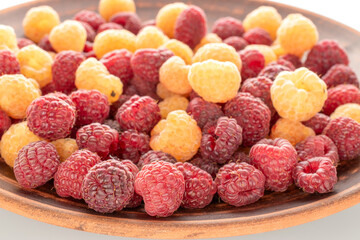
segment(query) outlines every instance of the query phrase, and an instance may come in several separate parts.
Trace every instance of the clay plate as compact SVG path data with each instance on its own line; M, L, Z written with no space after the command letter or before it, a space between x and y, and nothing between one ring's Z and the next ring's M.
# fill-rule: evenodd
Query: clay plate
M67 199L59 198L52 187L52 182L40 188L33 190L25 190L20 188L15 179L11 169L4 163L0 161L0 207L30 218L59 226L96 233L128 237L149 238L182 238L199 238L224 237L257 233L280 229L301 224L325 217L350 207L360 202L360 163L358 158L341 164L338 168L339 181L332 193L321 195L309 195L294 187L283 193L268 193L259 201L248 206L236 208L223 203L215 202L202 210L190 210L180 209L170 218L155 218L147 216L142 208L123 211L105 215L89 210L84 202ZM310 12L280 4L270 2L252 1L224 0L220 1L192 0L192 3L200 6L205 10L210 24L219 17L228 15L243 19L248 12L263 4L276 7L283 17L290 13L299 12L310 18L318 27L321 39L328 38L337 39L348 51L353 69L356 69L359 77L360 53L360 33L348 27L329 19ZM95 10L97 6L98 0L57 0L53 1L42 0L17 6L0 12L0 23L10 25L14 27L18 36L23 35L21 24L23 16L30 7L47 4L55 8L63 20L71 17L78 11L85 8ZM153 1L137 0L136 4L138 13L144 21L154 18L159 8L170 1L162 0Z

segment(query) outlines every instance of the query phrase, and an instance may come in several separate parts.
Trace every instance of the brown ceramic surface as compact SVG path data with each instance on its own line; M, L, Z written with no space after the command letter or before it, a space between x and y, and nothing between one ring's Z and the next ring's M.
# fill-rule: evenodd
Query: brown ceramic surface
M313 195L307 194L293 187L284 193L268 193L259 201L251 205L239 208L232 207L226 204L214 202L209 206L200 210L190 210L180 209L172 217L158 219L147 216L142 208L131 210L124 210L113 214L103 215L88 209L86 205L81 201L59 198L52 187L52 183L34 190L24 190L19 187L10 168L0 161L0 207L30 218L56 225L74 229L104 234L132 237L147 238L200 238L223 237L257 233L290 227L325 217L350 207L360 202L360 163L358 159L341 164L338 168L339 181L332 193L321 195ZM329 19L306 11L275 3L259 1L216 0L194 0L190 2L204 8L210 23L219 17L230 15L241 19L253 9L263 4L275 6L284 17L289 13L300 12L312 19L318 28L321 39L328 38L336 39L345 47L349 54L352 66L360 77L360 57L360 34L352 29ZM14 27L18 36L22 35L21 21L25 13L30 7L47 4L55 8L59 13L62 19L70 18L79 10L84 8L95 10L99 0L40 0L35 2L21 5L0 12L0 23L10 25ZM162 0L152 1L136 0L138 13L144 21L155 17L159 8L170 1Z

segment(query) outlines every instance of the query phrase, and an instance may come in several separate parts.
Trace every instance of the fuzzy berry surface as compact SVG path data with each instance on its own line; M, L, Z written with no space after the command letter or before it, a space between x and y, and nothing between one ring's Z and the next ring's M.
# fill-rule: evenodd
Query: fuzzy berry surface
M249 155L244 152L240 150L239 150L235 152L232 157L229 161L228 163L234 162L237 163L245 162L246 163L251 164L251 161Z
M328 97L325 102L323 108L323 112L327 115L329 115L334 112L336 108L342 105L349 103L355 103L360 104L360 93L359 89L355 86L350 84L341 84L328 90Z
M29 45L35 44L32 40L25 38L17 38L17 45L19 49L20 49Z
M330 117L322 113L317 113L317 114L308 120L304 122L302 122L304 125L313 129L316 135L317 135L321 134L327 125L330 121Z
M272 43L273 42L271 37L269 33L265 30L261 28L254 28L249 30L243 34L243 38L250 44L257 44L266 45L270 46Z
M156 93L156 88L158 84L154 82L150 82L143 79L136 75L135 74L133 78L131 81L131 86L134 87L135 90L137 95L142 96L147 96L153 98L154 100L158 100L160 99L158 95Z
M337 86L341 84L351 84L359 88L359 82L357 77L355 73L350 67L343 64L335 64L327 71L325 75L322 76L322 80L326 83L327 87L329 88Z
M122 159L128 159L132 161L136 164L139 160L142 155L150 150L149 141L150 143L150 137L146 134L137 131L132 129L130 129L121 133L120 137L119 138L119 147L118 151Z
M74 15L74 20L85 22L91 26L95 31L98 29L101 24L105 23L105 21L100 15L93 11L87 10L82 10Z
M4 75L5 74L19 74L20 72L20 64L16 57L16 56L12 51L8 50L0 50L0 76Z
M117 130L120 134L121 130L119 123L116 120L110 119L106 119L103 124L109 126L111 128Z
M214 22L212 29L212 32L216 34L223 40L224 40L232 36L237 36L241 37L244 33L245 31L241 21L238 20L232 17L222 17L224 18L220 18Z
M143 200L141 196L139 195L134 191L134 193L130 200L129 201L126 205L125 208L135 208L140 206ZM127 166L130 172L133 174L135 180L137 174L139 171L138 167L130 160L122 160L121 163Z
M5 112L0 109L0 139L7 129L9 129L12 123L11 119L8 116Z
M259 52L258 50L253 50L245 49L239 52L239 53L242 63L241 75L242 81L244 81L249 78L253 78L257 76L265 66L265 59L264 55Z
M175 158L169 154L161 151L157 151L152 150L148 151L140 157L139 161L138 161L137 165L139 169L142 169L143 166L149 164L153 162L163 161L171 163L173 163L173 164L177 162Z
M249 44L244 38L237 36L233 36L226 38L223 42L235 48L236 51L238 51L242 50Z
M136 13L128 12L121 12L116 14L115 14L110 18L110 22L112 22L120 25L125 29L131 32L136 35L140 30L142 28L142 24L140 19Z
M62 100L74 108L76 107L74 103L69 96L63 93L59 92L51 92L53 93L49 93L45 95L42 96L50 97L54 97L58 98Z
M96 32L94 30L89 24L85 22L79 21L82 25L84 28L86 32L87 38L85 39L89 42L93 42L95 38L96 34Z
M210 174L213 178L215 178L217 173L220 168L220 166L217 162L210 159L205 159L200 156L200 154L199 154L189 161L189 162L195 166L196 166Z
M281 59L291 62L296 69L302 67L303 65L299 57L295 55L291 54L286 54L281 56L277 59L279 60L283 60Z
M291 69L283 65L277 64L269 64L269 65L263 68L258 75L258 77L263 76L261 77L266 77L274 81L278 74L283 71L291 71Z

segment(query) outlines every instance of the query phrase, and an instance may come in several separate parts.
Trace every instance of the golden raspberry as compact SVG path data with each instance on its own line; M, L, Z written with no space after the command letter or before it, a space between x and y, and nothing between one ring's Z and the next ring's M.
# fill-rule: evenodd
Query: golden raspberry
M96 89L108 97L109 102L112 103L118 100L123 90L123 85L120 79L115 76L110 74L105 66L99 61L94 58L89 58L81 63L76 72L76 77L75 84L78 89L85 89L89 90Z
M17 51L18 49L16 35L14 30L12 27L5 25L1 25L0 23L0 45L1 49L7 49L7 48L13 51Z
M209 43L200 48L195 54L192 60L194 62L192 63L201 62L211 59L219 61L224 62L228 61L233 63L238 67L239 71L241 71L242 63L240 57L240 56L233 47L228 45L224 43Z
M154 128L151 132L150 146L153 150L158 151L162 151L171 155L179 161L183 162L188 160L192 158L197 152L200 146L202 133L195 120L190 117L186 112L181 110L170 112L165 120L161 120Z
M280 45L285 51L287 53L296 55L300 57L302 56L304 52L310 49L315 45L318 40L318 32L316 27L311 20L307 18L300 14L289 14L283 21L279 28L277 32L277 36L279 40Z
M154 26L147 26L140 31L136 37L135 45L136 49L149 48L157 48L164 44L165 42L169 40L167 36L158 28Z
M136 40L136 36L132 33L126 30L118 30L110 29L112 30L107 30L102 32L97 35L94 41L93 49L96 55L99 59L104 55L107 53L117 49L122 49L124 48L132 52L136 51L135 44Z
M336 108L336 109L330 116L331 119L334 119L340 117L348 117L360 123L360 105L355 103L347 103Z
M54 27L51 31L49 36L49 40L53 48L58 52L67 50L71 50L79 52L82 52L84 48L86 42L87 34L85 29L81 23L77 21L73 20L67 20L62 23Z
M0 150L2 158L5 160L6 164L13 168L14 162L21 148L27 145L32 142L44 140L37 136L28 129L27 125L27 121L15 124L14 124L6 131L2 137L0 144Z
M297 121L304 121L308 120L321 110L327 97L327 87L323 80L318 77L319 76L306 68L302 67L292 72L284 71L277 75L270 89L272 102L274 107L281 117Z
M39 47L35 45L30 45L22 48L17 54L17 58L20 64L20 69L22 74L26 77L34 79L39 83L40 88L45 86L52 81L52 74L51 70L53 59L49 53Z
M180 13L188 7L187 5L181 2L178 2L174 3L168 4L161 8L158 13L156 17L156 26L162 30L169 38L174 38L174 33L175 23Z
M311 128L307 127L300 122L296 121L288 120L289 119L280 118L271 129L271 134L270 136L272 139L279 138L287 139L292 145L295 145L310 136L315 136L315 132Z
M75 139L70 138L67 138L63 139L59 139L55 141L51 142L55 147L60 157L60 161L63 162L73 153L79 149Z
M275 42L274 43L271 47L274 53L276 54L277 58L286 54L285 50L283 49L279 43Z
M99 8L99 12L102 17L107 21L115 14L121 12L136 12L136 8L135 4L133 0L100 0L98 8Z
M277 56L274 51L270 46L257 44L253 44L245 47L245 49L250 50L257 50L262 54L264 55L265 59L265 65L269 64L269 63L277 60Z
M166 98L158 104L162 118L166 118L169 113L176 110L186 110L189 103L188 99L184 97L177 95L175 95L168 98Z
M245 29L245 31L247 31L254 28L261 28L267 31L270 35L273 40L276 38L277 29L278 29L281 23L282 19L281 15L279 14L275 8L268 6L261 6L249 13L245 18L243 22L243 25Z
M174 93L179 94L189 94L192 90L188 80L188 75L190 67L190 66L186 65L184 61L184 60L177 56L174 56L170 58L161 66L159 73L159 77L160 81L165 87L165 88Z
M241 79L239 71L237 67L234 63L230 62L222 62L210 59L203 62L193 64L190 69L188 77L189 82L194 91L203 98L207 101L217 103L224 103L231 99L235 97L240 87Z
M33 79L29 79L20 74L14 74L12 75L4 75L0 77L0 108L4 111L11 117L15 119L22 119L26 117L26 109L34 99L38 98L41 94L38 83Z
M172 96L179 95L170 91L169 91L161 82L157 84L156 90L156 94L162 99L164 99Z
M190 65L192 62L193 52L190 47L182 42L175 39L171 39L162 45L161 47L170 50L174 53L174 55L179 57L183 59L185 62L185 63Z
M54 27L60 24L60 19L58 14L52 7L48 6L40 6L38 7L34 7L28 10L24 18L22 23L25 35L27 37L31 40L37 43L46 35L49 34Z
M222 40L217 34L213 33L209 33L204 37L203 37L199 44L194 48L194 52L195 54L198 50L200 48L207 44L212 43L221 43L222 41Z

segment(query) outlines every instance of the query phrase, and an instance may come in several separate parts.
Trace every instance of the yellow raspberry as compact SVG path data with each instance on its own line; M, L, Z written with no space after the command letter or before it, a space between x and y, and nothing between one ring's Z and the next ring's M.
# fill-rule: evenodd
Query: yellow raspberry
M274 51L270 46L258 44L253 44L245 47L245 49L252 50L257 50L262 54L264 55L265 59L265 65L269 64L269 63L277 60L277 56Z
M172 92L165 87L164 84L162 84L161 82L157 84L156 93L161 99L163 99L173 96L177 95L177 94Z
M156 17L156 26L162 30L169 38L174 38L174 31L175 25L177 18L183 10L185 10L188 6L185 4L181 2L178 2L174 3L168 4L161 8L158 13Z
M222 62L214 60L206 60L206 61L198 63L193 64L190 69L188 77L189 82L193 90L201 96L205 100L210 102L219 103L224 103L231 99L235 97L239 89L241 81L240 73L236 65L231 62Z
M204 37L203 37L199 44L194 48L194 52L195 54L198 50L200 48L207 44L212 43L221 43L222 41L222 40L217 34L213 33L209 33Z
M26 77L34 79L38 82L40 87L44 87L45 86L52 81L52 74L51 70L53 59L49 53L39 47L35 45L30 45L22 48L17 54L17 58L20 64L20 69L22 74Z
M55 141L51 142L55 147L60 157L60 161L63 162L73 153L79 149L75 139L70 138L67 138L63 139L59 139Z
M135 44L136 40L136 36L132 33L126 30L115 30L111 29L102 32L97 35L94 41L93 49L96 55L99 59L104 55L107 53L117 49L122 49L124 48L132 52L136 50Z
M38 83L33 79L29 79L20 74L13 74L11 75L4 75L0 77L0 108L4 111L11 117L15 119L22 119L26 117L26 109L34 99L38 98L41 94Z
M27 37L31 40L37 43L46 35L49 34L54 27L60 24L60 19L58 14L52 7L48 6L40 6L38 7L34 7L28 10L24 18L22 23L25 35Z
M287 139L292 145L295 145L310 136L315 136L315 132L311 128L307 127L300 122L296 121L288 120L289 119L280 118L271 129L271 134L270 136L272 139L279 138Z
M360 123L360 105L355 103L350 103L342 105L341 105L338 107L336 109L330 116L331 119L334 119L340 117L348 117Z
M310 49L315 45L318 40L318 32L316 27L311 20L307 18L300 14L289 14L283 21L279 28L277 32L277 36L279 40L280 45L285 51L287 53L296 55L300 57L302 56L304 52Z
M188 80L188 75L190 66L186 65L183 59L177 56L173 56L166 61L161 67L159 71L159 77L160 81L165 87L165 88L174 93L179 94L189 94L192 90Z
M182 42L175 39L171 39L162 45L161 48L165 48L172 51L173 52L175 56L177 56L181 58L185 61L185 63L189 65L192 64L193 51L191 49L187 44L185 44Z
M166 98L158 104L162 118L166 118L169 113L176 110L186 110L189 103L188 99L184 97L177 95Z
M135 4L133 0L100 0L98 8L99 8L99 12L102 17L107 21L115 14L121 12L136 12L136 8Z
M285 71L280 73L275 79L270 89L272 102L274 107L281 117L296 121L304 121L308 120L321 110L327 97L327 87L323 80L319 78L317 74L314 73L306 68L302 67L292 72Z
M136 49L149 48L157 48L159 47L169 40L167 36L158 28L154 26L147 26L140 31L136 37L135 45Z
M179 161L183 162L188 160L192 158L197 152L200 146L201 140L202 135L201 130L198 126L195 120L184 111L182 110L177 110L169 113L166 119L161 121L156 125L151 133L150 147L156 151L162 151L168 153L174 157Z
M254 28L261 28L265 30L269 33L273 40L276 38L277 29L278 29L281 23L282 19L281 15L279 14L275 8L268 6L261 6L249 13L245 18L243 22L243 25L246 31L247 31Z
M286 54L285 50L281 47L279 43L274 43L271 47L273 51L276 55L277 58Z
M49 36L49 40L53 48L58 52L67 50L71 50L79 52L82 52L84 48L86 42L87 34L85 29L81 23L77 21L73 20L67 20L62 23L54 27L51 31Z
M6 47L13 51L17 51L18 49L16 35L14 30L12 27L5 25L1 25L0 23L0 43L1 49L6 49Z
M76 72L76 77L75 84L78 89L85 89L89 90L96 89L108 97L109 102L112 103L118 100L123 90L123 85L120 78L110 74L105 66L99 61L94 58L89 58L81 63Z
M201 62L211 59L219 61L224 62L228 61L233 63L238 67L239 71L241 71L242 63L240 57L240 56L233 47L228 45L224 43L209 43L200 48L195 54L192 60L194 62L192 63Z
M27 126L27 121L15 124L14 124L6 131L2 137L0 144L0 150L2 158L5 160L6 164L13 168L14 162L21 148L27 145L32 142L44 140L32 133Z

